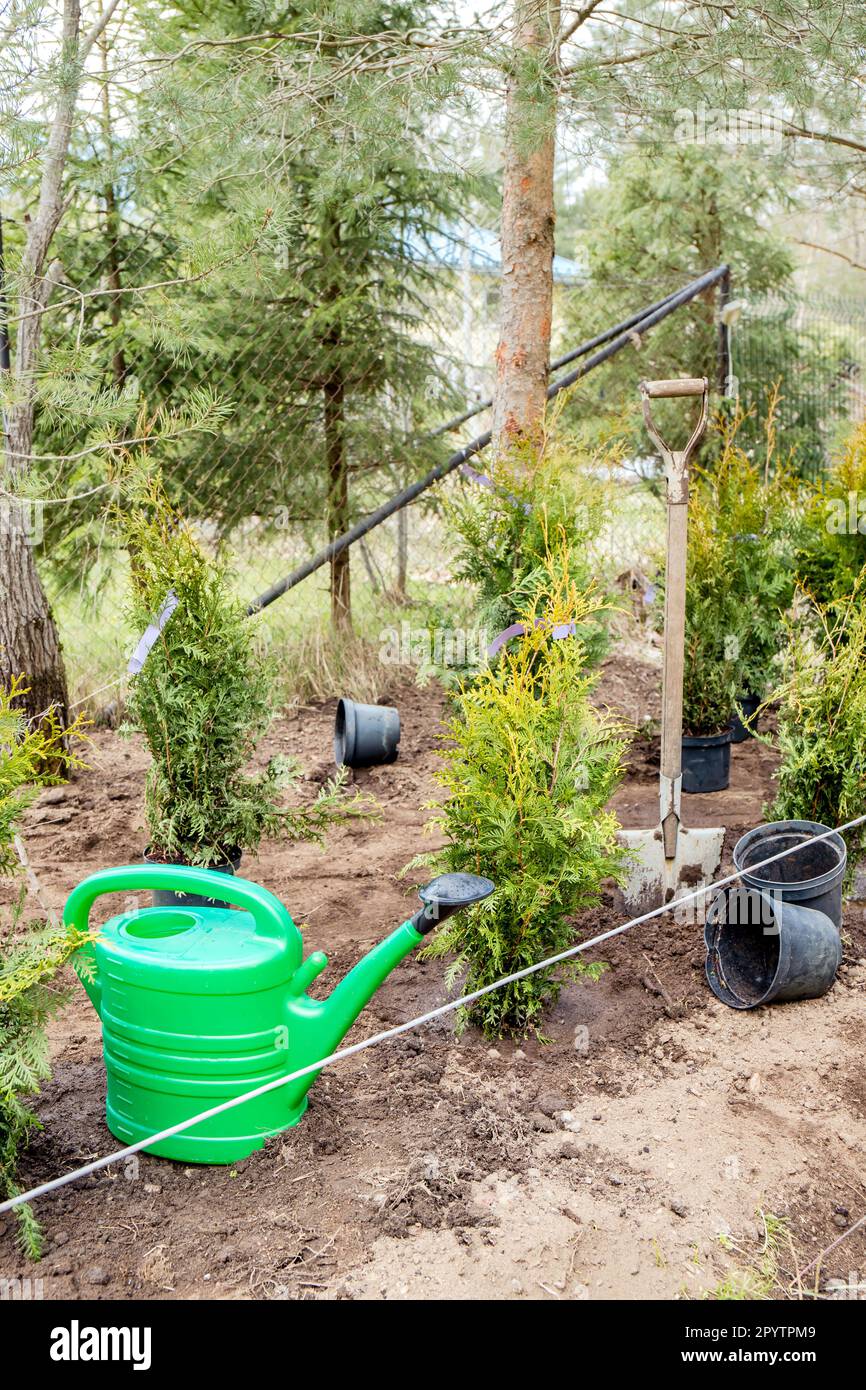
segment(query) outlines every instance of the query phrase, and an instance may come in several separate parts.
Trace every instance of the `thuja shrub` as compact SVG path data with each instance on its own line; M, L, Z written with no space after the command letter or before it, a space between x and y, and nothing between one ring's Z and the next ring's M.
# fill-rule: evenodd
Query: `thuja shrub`
M455 577L473 585L478 595L478 622L492 638L515 622L549 587L550 565L584 588L594 580L591 553L611 508L611 490L607 482L616 459L613 453L590 453L583 445L560 436L548 437L541 447L526 443L484 464L485 475L467 484L460 498L449 506L448 520L458 542ZM600 606L587 615L581 632L585 661L596 663L605 652L607 608Z
M747 454L737 441L744 420L741 412L721 424L718 455L710 468L693 470L694 554L690 602L701 609L690 614L690 639L712 603L718 612L708 618L711 630L700 639L714 642L718 625L730 627L727 645L721 643L721 684L726 687L729 673L735 678L736 695L761 694L778 678L777 660L786 635L785 618L793 600L795 581L795 549L801 514L800 483L786 462L778 456L773 432L775 415L771 412L766 423L766 452L763 460ZM689 708L694 711L698 692L689 690ZM699 685L702 672L697 669L686 678Z
M46 1025L67 999L67 991L56 979L57 971L86 938L63 927L22 927L24 892L13 893L12 905L0 919L0 1196L7 1199L19 1195L18 1168L20 1156L39 1121L31 1103L50 1073ZM17 704L27 688L17 679L9 689L0 688L0 879L6 885L20 875L21 865L15 843L22 814L38 795L40 784L60 781L58 769L66 770L79 762L74 751L82 735L81 720L65 731L52 713L35 726L28 725ZM16 1208L21 1246L32 1259L42 1252L42 1230L27 1204Z
M367 802L344 796L339 780L327 785L307 807L286 806L284 793L297 779L297 769L285 759L273 759L263 771L251 770L248 764L271 721L274 696L274 670L256 643L254 624L245 616L245 608L232 594L225 562L207 555L189 526L169 503L159 475L139 466L124 481L123 505L117 508L117 521L130 557L131 587L128 616L137 630L144 631L164 609L170 595L177 603L131 686L126 729L142 733L153 759L146 779L145 810L152 858L207 867L223 864L242 851L256 851L263 837L320 840L328 827L339 821L371 813Z
M497 885L490 899L442 924L426 951L431 956L453 953L447 976L450 987L463 973L465 993L567 948L576 941L572 915L598 902L602 881L620 875L622 860L616 841L617 820L605 807L623 773L624 734L614 716L594 708L590 700L595 678L587 668L587 652L581 636L554 637L557 625L574 624L581 631L597 617L597 603L568 577L567 561L560 553L547 564L548 584L522 616L526 631L494 665L485 669L456 696L456 712L447 725L439 781L446 794L434 822L447 838L445 850L427 859L448 870L483 874ZM539 1034L543 1011L556 1000L565 981L583 972L596 976L601 968L576 957L567 964L549 968L490 993L468 1008L459 1024L475 1023L487 1036Z
M685 734L697 736L713 735L728 729L741 683L737 663L742 634L743 612L739 601L727 538L719 528L712 498L693 488L690 497L686 587L685 656L683 687L683 729Z
M791 626L784 681L771 697L779 703L778 745L781 755L776 798L765 814L772 820L803 819L833 826L862 815L866 807L866 567L847 598L830 606L813 606L818 629L801 620ZM849 852L848 879L866 852L866 828L860 827L845 834Z
M803 526L803 485L778 449L775 432L776 406L773 396L765 423L765 446L761 458L745 451L738 439L745 420L742 411L718 422L709 446L710 464L690 469L689 520L687 562L683 728L686 735L717 735L727 728L738 700L747 694L761 695L778 677L778 657L786 639L786 617L795 589L796 553ZM659 631L663 622L664 579L659 586L656 614Z
M803 586L819 604L827 604L849 595L866 563L866 422L854 429L846 439L839 455L833 460L826 476L813 489L807 508L796 558L798 577Z

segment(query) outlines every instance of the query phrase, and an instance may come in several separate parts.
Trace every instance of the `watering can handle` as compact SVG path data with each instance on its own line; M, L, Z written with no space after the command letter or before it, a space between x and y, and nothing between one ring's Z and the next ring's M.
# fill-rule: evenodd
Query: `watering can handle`
M296 929L286 908L269 890L249 880L207 869L176 865L130 865L98 871L80 883L68 897L63 914L63 922L82 932L87 932L90 912L95 900L103 894L110 893L160 890L181 893L193 893L228 902L252 913L259 936L288 940Z

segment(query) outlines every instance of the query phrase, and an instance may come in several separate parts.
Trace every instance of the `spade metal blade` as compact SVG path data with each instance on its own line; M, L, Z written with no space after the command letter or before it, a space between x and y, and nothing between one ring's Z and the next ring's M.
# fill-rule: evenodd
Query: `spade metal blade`
M621 830L618 834L619 842L633 853L628 879L622 890L627 909L635 915L653 910L689 892L711 883L716 877L721 861L725 832L723 827L689 829L679 826L674 858L666 858L661 826L642 830Z

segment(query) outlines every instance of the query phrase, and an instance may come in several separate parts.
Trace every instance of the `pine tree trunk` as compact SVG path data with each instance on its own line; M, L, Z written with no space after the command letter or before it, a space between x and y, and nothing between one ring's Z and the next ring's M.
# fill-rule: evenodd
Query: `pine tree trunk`
M339 301L342 290L340 272L340 228L338 216L330 210L325 215L322 231L322 251L324 266L324 299L331 307L332 317L324 336L325 370L323 385L323 422L327 479L327 523L329 540L333 540L347 530L350 523L348 466L345 437L345 380L342 356L344 350L339 317ZM348 546L330 561L331 624L336 633L351 630L350 550Z
M6 456L2 472L4 494L0 513L0 682L8 687L13 677L22 676L29 690L19 701L30 719L42 714L51 706L65 726L68 709L67 683L57 628L36 567L33 546L40 538L38 526L39 516L33 504L19 501L14 495L22 470L17 464L32 452L33 403L25 403L6 412Z
M326 460L328 479L328 534L331 541L349 528L348 470L345 449L344 386L341 372L336 368L324 387L324 427ZM332 559L330 568L331 584L331 621L335 630L344 631L351 627L350 553L348 547Z
M5 457L1 474L4 497L2 545L0 549L0 680L8 681L14 674L24 677L30 691L21 703L31 718L53 706L65 722L68 702L66 679L58 634L35 564L32 544L30 507L15 498L32 452L36 378L43 314L61 269L57 263L47 265L49 248L63 212L62 187L84 60L97 34L93 30L83 45L80 38L80 0L64 0L62 28L63 65L58 72L54 111L43 155L38 206L29 224L19 272L14 372L17 382L16 404L6 413Z
M401 604L406 602L407 595L409 531L409 522L408 507L402 507L397 514L397 564L395 598Z
M3 508L3 533L0 548L0 683L8 687L14 676L22 675L30 692L19 701L31 719L53 707L61 723L65 724L68 708L67 687L58 633L36 568L30 534L30 516L27 509L15 502Z
M116 330L120 327L121 319L120 293L122 286L118 251L119 233L119 221L114 187L109 182L104 191L104 195L108 241L107 264L107 284L112 293L109 307L109 311L112 327ZM127 366L124 350L120 342L116 338L112 359L112 367L115 386L121 392L127 377Z
M554 174L556 102L554 63L560 9L546 0L517 0L515 11L514 67L507 91L501 237L502 261L500 335L497 349L493 415L493 446L500 456L541 438L549 366L553 287L554 223ZM549 53L549 89L540 99L533 73L530 77L523 65L528 57L542 62Z

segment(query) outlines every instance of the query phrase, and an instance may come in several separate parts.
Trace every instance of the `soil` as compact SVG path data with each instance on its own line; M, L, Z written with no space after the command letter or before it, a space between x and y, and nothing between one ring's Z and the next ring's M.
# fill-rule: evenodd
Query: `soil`
M866 1134L866 1087L861 1060L866 1039L866 905L850 901L843 920L844 961L834 988L822 999L735 1013L716 1001L706 985L701 925L681 910L623 934L596 953L610 965L598 981L568 985L547 1023L547 1040L490 1044L471 1030L455 1038L450 1017L353 1057L319 1078L302 1122L235 1167L189 1167L145 1155L67 1187L38 1202L47 1250L38 1268L22 1260L11 1217L0 1217L0 1277L41 1277L45 1298L368 1298L625 1299L701 1298L762 1261L764 1214L786 1218L787 1228L767 1290L775 1298L866 1210L861 1158ZM387 700L400 708L403 730L398 762L355 774L382 805L382 821L338 829L326 847L268 845L240 871L270 887L290 908L310 949L325 948L330 960L323 990L412 910L412 891L397 871L436 840L424 838L444 696L436 686L420 689L398 676ZM46 903L59 909L75 883L108 863L139 862L146 842L140 801L147 756L140 745L104 728L95 734L90 763L66 788L46 790L27 818L24 839ZM22 1161L21 1179L29 1187L119 1147L104 1122L104 1077L99 1023L81 989L50 1031L55 1074L36 1104L43 1124ZM614 806L625 826L651 826L657 814L658 658L620 655L606 662L598 695L642 730ZM772 785L773 751L753 740L734 747L729 791L684 799L688 823L726 826L725 864L739 835L759 822ZM443 963L409 957L378 992L347 1039L353 1041L444 1002ZM330 775L334 702L280 717L259 755L295 754L305 767L308 794ZM860 1228L802 1277L805 1286L827 1292L829 1280L866 1285L866 1229ZM595 935L627 919L618 889L575 922L577 932Z

